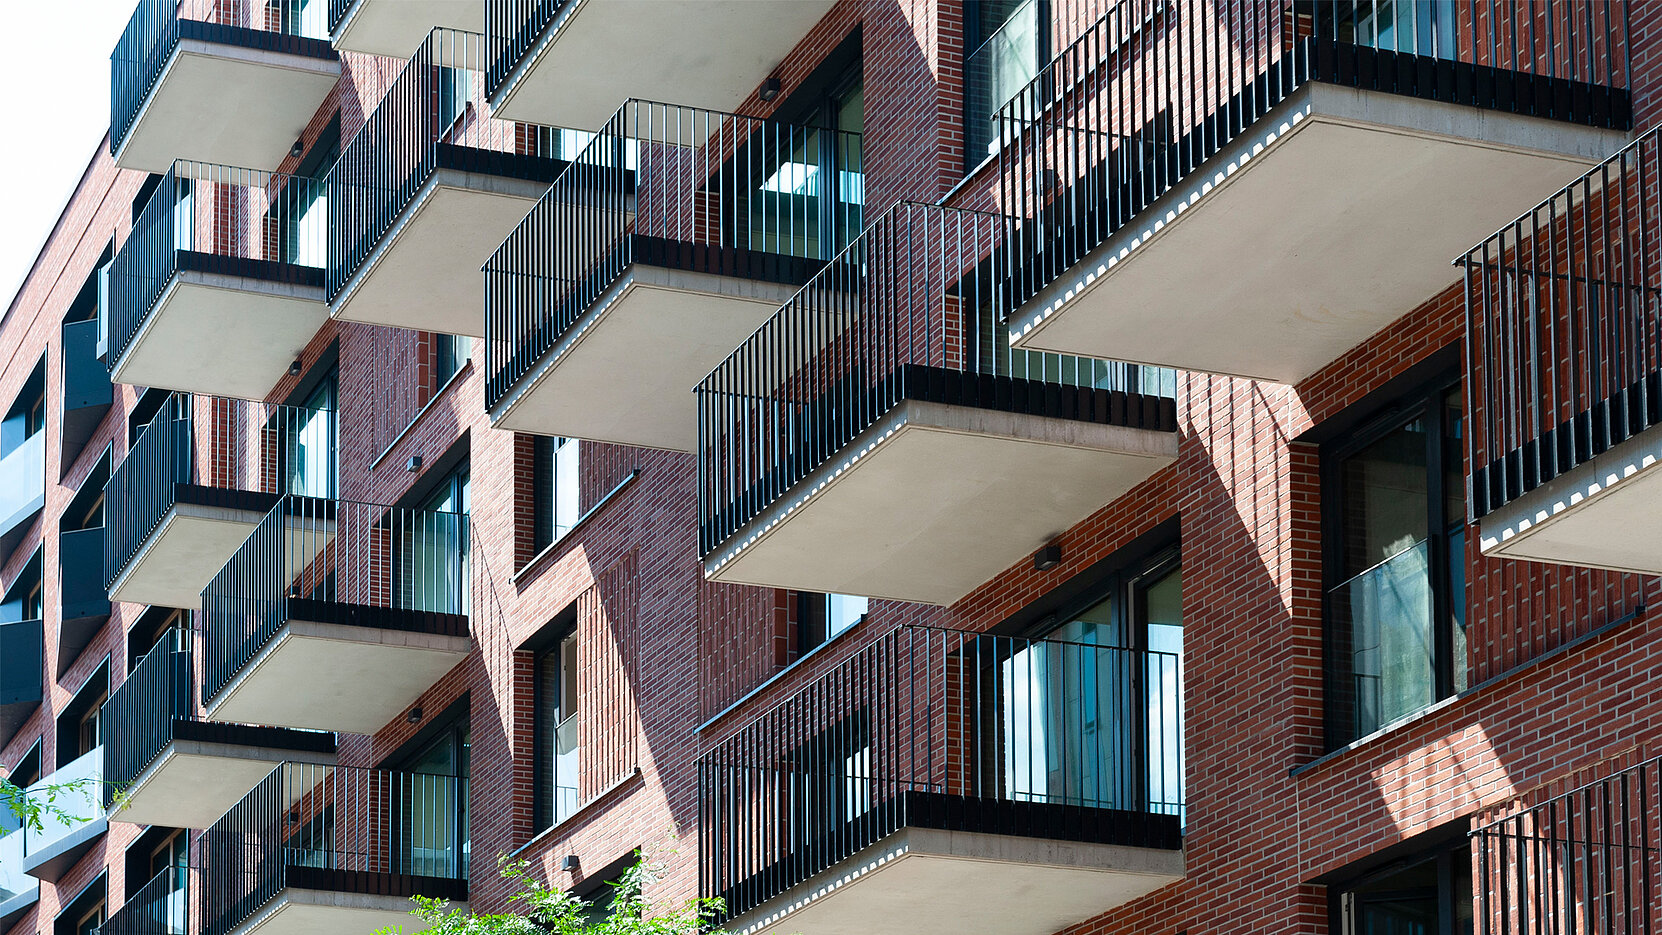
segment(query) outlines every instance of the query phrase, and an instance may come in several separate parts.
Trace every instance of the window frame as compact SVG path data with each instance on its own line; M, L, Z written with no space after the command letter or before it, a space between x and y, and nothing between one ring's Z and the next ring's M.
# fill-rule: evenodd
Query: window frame
M577 606L573 603L559 613L523 649L532 654L532 764L531 779L533 834L539 834L560 824L581 809L583 802L575 800L569 813L563 815L555 798L560 780L557 768L558 731L582 713L584 706L575 677L581 665L583 649L580 639ZM560 696L553 708L557 715L554 725L547 724L548 702L543 666L551 660L558 671ZM571 684L567 684L567 652L569 646ZM581 749L579 744L576 769L581 771ZM565 705L568 695L573 702L569 712Z
M1360 731L1356 725L1357 700L1346 684L1355 677L1349 633L1340 634L1335 612L1335 591L1361 574L1345 576L1343 544L1344 517L1342 466L1352 457L1417 420L1425 420L1427 562L1430 579L1433 650L1432 706L1459 691L1453 656L1453 611L1456 605L1452 591L1450 530L1464 525L1466 516L1449 517L1446 478L1449 453L1444 447L1448 396L1465 391L1459 369L1445 368L1385 400L1365 399L1356 404L1358 416L1343 415L1350 423L1342 432L1321 442L1318 453L1320 502L1322 653L1325 743L1328 750L1338 749L1419 715L1426 707ZM1462 405L1462 432L1467 429Z

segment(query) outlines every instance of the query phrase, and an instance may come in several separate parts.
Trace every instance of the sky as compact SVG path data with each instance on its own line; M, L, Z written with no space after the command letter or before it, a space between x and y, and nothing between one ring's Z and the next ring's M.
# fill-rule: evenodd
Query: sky
M137 0L0 0L0 34L9 37L7 56L0 58L0 73L15 93L9 96L7 122L13 129L0 149L0 287L5 292L3 308L11 302L97 145L101 142L109 122L109 55L135 6Z

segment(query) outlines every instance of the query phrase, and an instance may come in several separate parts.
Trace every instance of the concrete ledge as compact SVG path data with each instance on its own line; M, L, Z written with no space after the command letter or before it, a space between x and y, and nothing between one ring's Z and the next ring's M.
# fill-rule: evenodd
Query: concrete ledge
M373 932L383 927L401 926L406 934L424 930L427 926L410 913L413 905L408 897L287 887L268 903L226 935L251 935L257 931L265 935L316 935L323 932ZM463 902L451 904L465 911L469 905Z
M109 600L197 610L201 605L201 593L237 551L265 516L263 512L178 503L171 507L109 587Z
M112 820L138 824L185 828L206 828L227 812L279 764L286 761L326 765L336 764L335 754L280 747L264 747L174 739L130 784L121 805L111 814Z

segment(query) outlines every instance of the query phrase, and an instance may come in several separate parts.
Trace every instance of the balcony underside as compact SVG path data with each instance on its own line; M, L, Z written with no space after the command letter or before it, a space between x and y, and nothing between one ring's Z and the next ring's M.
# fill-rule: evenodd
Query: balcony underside
M699 272L635 263L571 326L533 368L491 411L492 425L503 429L653 448L694 451L697 443L697 413L693 388L798 291L797 275L786 275L779 281Z
M772 71L833 6L833 0L708 0L694 4L661 0L568 0L510 74L496 96L496 115L510 120L591 130L599 128L625 100L635 98L730 111L735 109Z
M111 819L136 824L180 828L207 828L227 812L283 761L332 765L335 761L333 736L261 726L221 724L190 720L174 720L173 739L131 783Z
M109 596L112 601L167 607L194 609L201 606L201 592L244 543L278 499L274 495L179 484L175 489L174 503L110 585Z
M705 574L710 580L948 605L1007 569L1176 459L1177 439L1170 426L1142 428L915 400L906 400L843 448L840 456L815 469L705 558ZM1152 424L1172 421L1168 401Z
M408 58L425 40L433 27L440 27L477 33L482 30L484 14L482 0L355 0L347 10L332 35L332 43L338 49L365 52L398 59Z
M0 892L0 932L6 931L19 922L31 907L35 906L39 899L39 881L30 881L30 884L20 891L7 895Z
M241 265L267 272L286 271L294 276L285 280L223 272L182 271L173 276L117 362L110 379L118 383L242 399L263 400L328 318L321 285L321 271L259 261L241 261ZM223 262L226 266L240 265L236 260ZM219 258L205 257L208 264Z
M1492 510L1480 519L1479 538L1484 556L1503 557L1648 574L1662 574L1662 442L1662 426L1653 427Z
M335 299L330 313L342 320L482 338L484 292L481 268L546 190L551 180L527 179L441 168L422 188ZM536 160L552 167L553 161Z
M116 152L115 161L120 167L156 173L166 172L177 158L252 169L276 170L341 76L338 59L196 38L180 39Z
M1012 341L1021 347L1112 358L1291 383L1309 376L1452 284L1458 276L1450 260L1624 145L1625 134L1562 122L1312 82L1298 91L1021 307L1012 318Z
M374 932L387 927L398 927L408 934L424 930L428 926L411 914L413 894L452 898L451 908L468 910L466 881L425 878L290 866L284 871L289 884L278 895L241 924L229 930L225 935L316 935L320 933ZM334 886L314 888L301 883L328 883Z
M471 638L446 634L466 631L465 619L444 615L311 601L289 600L291 618L208 704L206 716L215 720L366 734L375 733L405 710L468 654Z
M997 932L1001 935L1050 935L1183 879L1186 867L1174 816L1141 816L1164 827L1145 844L1128 834L1112 844L1007 835L976 830L974 820L948 830L911 824L725 924L722 929L740 935L787 931L804 935L862 935L893 930L900 919L909 935L958 935L965 932ZM1073 808L1065 811L1085 820L1094 810ZM1031 827L1024 820L1010 822L1010 826ZM1062 811L1062 806L1035 806Z
M107 832L109 823L106 818L98 817L84 822L73 830L36 851L29 854L24 860L23 869L25 873L42 881L56 884L84 857L97 845Z

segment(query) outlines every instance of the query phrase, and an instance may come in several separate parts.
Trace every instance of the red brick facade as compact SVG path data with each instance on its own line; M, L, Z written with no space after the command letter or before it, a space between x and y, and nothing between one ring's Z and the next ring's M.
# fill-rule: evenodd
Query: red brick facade
M592 873L643 846L666 867L650 897L678 901L698 894L696 757L894 625L920 623L978 630L994 627L1143 535L1175 520L1182 549L1187 783L1186 880L1077 927L1095 933L1328 932L1328 892L1313 880L1423 832L1662 753L1662 624L1650 613L1575 643L1640 606L1662 602L1658 581L1634 575L1486 559L1470 544L1466 560L1470 691L1325 758L1319 450L1299 438L1417 364L1462 342L1463 303L1451 266L1449 287L1296 387L1190 373L1178 375L1179 455L1175 463L1058 537L1062 563L1042 572L1023 561L946 609L875 601L865 622L797 665L789 634L795 606L787 592L704 583L698 558L693 455L585 444L585 504L635 473L569 535L539 554L531 532L532 439L489 427L478 359L446 382L436 377L431 335L363 325L326 324L301 356L304 370L338 352L341 497L383 504L403 503L435 476L405 469L414 457L429 469L465 452L471 479L474 652L419 700L423 719L397 718L376 735L341 737L342 763L379 766L441 712L465 698L472 732L472 906L489 912L506 908L507 888L490 872L495 854L522 856L557 886L581 886ZM996 202L996 165L964 180L963 6L958 0L842 0L777 69L785 99L856 28L864 54L866 217L902 198L984 208ZM101 147L0 327L0 400L10 400L44 353L50 413L61 378L60 320L107 242L124 239L143 174L117 170ZM580 678L585 762L576 814L539 835L533 817L531 638L574 605L584 654ZM0 569L0 591L41 544L46 565L47 659L55 658L57 520L108 444L120 462L137 390L119 386L111 413L74 464L60 466L56 442L48 444L45 516ZM48 765L56 758L53 716L108 656L115 683L124 676L125 632L143 608L117 604L110 621L63 676L49 680L49 699L0 751L0 768L11 769L39 738ZM45 932L61 906L108 867L112 909L127 890L122 853L142 829L114 822L108 835L6 935ZM338 111L342 141L350 139L403 63L344 52L341 83L303 136L308 145ZM1640 128L1662 117L1662 4L1633 4L1633 92ZM1095 21L1104 4L1053 0L1057 48ZM301 377L273 386L267 400L286 401ZM770 108L754 96L735 109L764 117ZM1550 192L1519 192L1520 212ZM576 874L559 869L567 854L580 858Z

